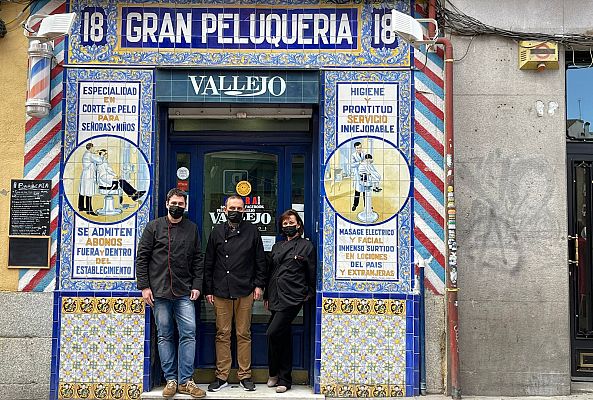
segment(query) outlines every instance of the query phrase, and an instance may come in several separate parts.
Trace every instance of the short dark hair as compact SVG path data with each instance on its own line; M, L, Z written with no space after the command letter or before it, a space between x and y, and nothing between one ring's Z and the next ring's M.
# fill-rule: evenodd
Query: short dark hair
M366 154L365 154L364 158L367 159L373 159L372 155L368 153Z
M225 200L225 208L228 203L229 200L234 199L241 200L245 205L245 202L242 197L236 194L234 194L230 196Z
M86 144L86 149L89 150L93 147L95 146L92 144L94 143L90 142Z
M357 147L362 145L362 143L358 141L354 143L354 147Z
M99 156L100 155L107 153L107 150L105 149L100 149L98 152Z
M184 191L180 189L176 188L173 188L169 190L166 196L166 202L169 202L170 198L174 196L184 197L183 198L186 203L187 201L187 193Z
M298 232L302 237L304 233L304 225L302 220L300 216L296 210L292 209L288 209L280 216L278 220L279 228L280 232L282 232L282 225L284 221L292 216L294 216L296 220L298 225L301 226L298 228Z

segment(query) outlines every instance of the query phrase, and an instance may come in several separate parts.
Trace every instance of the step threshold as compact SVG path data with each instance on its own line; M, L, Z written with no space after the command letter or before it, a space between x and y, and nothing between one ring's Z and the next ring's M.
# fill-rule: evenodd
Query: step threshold
M229 386L217 392L207 392L205 399L209 399L213 400L224 399L230 400L235 399L272 399L283 398L293 400L302 400L325 399L324 395L313 393L313 389L309 386L301 385L294 385L287 392L280 394L276 393L274 388L270 388L263 384L256 384L256 391L249 392L244 390L237 384L229 384ZM162 395L163 386L154 388L151 392L146 392L141 395L141 399L146 400L160 400L165 399ZM177 393L172 399L192 399L192 396ZM199 384L198 386L204 390L207 390L207 384Z

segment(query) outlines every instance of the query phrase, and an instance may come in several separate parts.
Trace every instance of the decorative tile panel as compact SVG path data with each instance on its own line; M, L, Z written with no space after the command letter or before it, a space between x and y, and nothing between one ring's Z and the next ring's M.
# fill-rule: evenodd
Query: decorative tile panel
M408 320L408 301L404 298L360 298L328 297L324 296L322 301L319 388L320 392L329 397L393 397L414 394L405 390L410 377L407 376L406 351L413 351L414 342L407 343Z
M385 2L357 0L347 1L321 0L244 0L238 6L235 0L193 0L150 2L143 0L131 0L123 4L114 0L72 0L69 9L78 15L69 38L68 63L73 64L167 65L208 66L306 67L311 68L328 66L339 67L405 67L410 65L410 47L396 36L392 28L391 8L410 14L410 2L401 0ZM148 30L149 25L155 28Z
M58 398L129 400L139 399L143 389L145 361L145 348L147 319L143 298L131 297L84 297L62 296L60 304L61 321L60 325L58 382L57 386Z
M413 197L413 137L411 133L412 88L410 71L325 71L324 75L323 132L320 144L323 148L321 185L322 191L322 251L323 290L333 292L410 293L419 289L414 285L413 256Z
M152 163L154 133L153 96L153 72L144 70L70 69L66 75L66 127L63 141L62 190L60 288L66 290L136 290L134 261L137 242L144 227L149 220L154 167Z

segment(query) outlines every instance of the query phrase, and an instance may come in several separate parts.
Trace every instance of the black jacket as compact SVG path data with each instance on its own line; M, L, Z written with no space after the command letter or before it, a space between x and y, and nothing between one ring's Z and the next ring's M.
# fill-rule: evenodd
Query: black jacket
M316 286L316 253L314 245L308 240L299 237L288 241L282 241L275 243L271 250L270 257L271 264L269 272L269 279L264 298L269 300L269 309L273 311L281 311L294 306L300 306L306 298L314 295Z
M213 295L224 298L238 298L247 296L257 287L264 288L266 281L266 266L265 255L260 234L256 226L243 220L235 230L231 230L228 223L216 225L210 235L205 254L204 269L205 273L204 282L204 295Z
M176 296L188 296L193 288L202 291L203 277L203 255L200 248L200 239L196 224L184 218L178 223L172 225L166 216L151 221L147 224L138 245L136 261L137 289L141 290L150 287L154 297L172 298Z

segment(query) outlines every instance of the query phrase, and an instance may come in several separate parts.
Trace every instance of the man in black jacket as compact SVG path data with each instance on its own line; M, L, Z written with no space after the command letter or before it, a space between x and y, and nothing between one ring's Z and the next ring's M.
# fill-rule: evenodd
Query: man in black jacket
M237 341L238 378L243 389L249 391L255 390L255 386L251 378L251 317L253 302L262 298L266 275L266 261L261 237L256 226L243 220L244 202L240 196L230 196L227 200L224 208L227 219L226 223L215 226L209 237L205 258L205 279L204 288L207 300L214 305L216 320L216 380L208 386L208 391L218 391L227 386L227 382L232 362L230 344L231 327L234 315Z
M192 379L194 368L196 325L195 310L193 301L197 300L202 289L203 271L203 257L200 247L200 239L196 224L183 217L187 199L185 192L174 188L168 192L166 202L168 212L167 216L158 218L148 223L139 242L136 261L137 287L142 293L144 301L153 308L157 329L159 353L162 367L167 383L163 391L163 397L170 398L177 392L190 395L194 398L205 397L205 392L196 385ZM176 322L179 335L179 354L177 354L174 338L174 322Z

